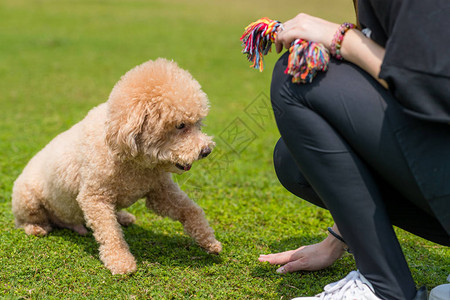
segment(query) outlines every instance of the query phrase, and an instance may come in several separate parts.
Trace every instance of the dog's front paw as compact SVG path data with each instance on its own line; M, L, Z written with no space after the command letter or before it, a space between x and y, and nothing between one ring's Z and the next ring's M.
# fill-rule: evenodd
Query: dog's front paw
M220 242L216 240L215 241L205 246L204 248L208 253L213 254L219 254L222 250L222 246Z
M137 268L136 262L133 256L129 253L125 253L121 252L122 253L116 253L112 255L103 255L101 258L105 265L111 272L113 275L120 274L127 274L135 272Z

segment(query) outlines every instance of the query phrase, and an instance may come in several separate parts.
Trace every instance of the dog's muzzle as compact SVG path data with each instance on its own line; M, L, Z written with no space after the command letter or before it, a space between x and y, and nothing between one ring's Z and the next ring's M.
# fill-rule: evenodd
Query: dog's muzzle
M201 159L207 157L212 151L213 150L209 147L206 147L202 149L199 155L199 158L197 159ZM188 171L191 169L192 165L190 164L184 164L176 163L175 166L179 169L183 171Z

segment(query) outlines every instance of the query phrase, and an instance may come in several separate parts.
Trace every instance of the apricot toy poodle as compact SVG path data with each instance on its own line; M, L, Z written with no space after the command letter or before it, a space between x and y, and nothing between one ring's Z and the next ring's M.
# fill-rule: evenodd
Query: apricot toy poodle
M136 262L124 238L120 224L126 226L135 221L135 216L122 210L144 197L149 209L162 216L167 216L182 223L187 234L209 253L219 253L222 248L207 220L202 209L187 196L171 178L171 173L181 173L189 170L193 162L209 155L214 145L212 138L201 132L202 121L209 111L208 99L198 83L188 71L182 69L174 62L161 59L145 62L126 73L113 88L108 101L92 109L84 119L56 137L32 158L14 184L12 196L12 205L16 226L23 228L28 235L44 236L54 228L69 228L81 234L88 233L85 225L91 229L99 247L100 259L113 274L130 273L136 271Z

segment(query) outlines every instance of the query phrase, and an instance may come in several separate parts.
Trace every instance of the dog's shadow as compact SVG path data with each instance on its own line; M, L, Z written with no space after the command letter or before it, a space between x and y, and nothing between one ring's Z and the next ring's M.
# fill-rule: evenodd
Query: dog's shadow
M122 227L125 239L129 246L131 252L135 258L138 264L156 264L173 267L181 266L189 266L195 268L200 268L209 265L220 263L222 260L219 255L209 254L196 244L194 240L183 233L172 235L168 234L156 233L150 229L134 224L130 226ZM76 233L66 229L57 229L50 233L52 236L56 236L76 245L82 246L87 255L92 256L99 259L98 244L95 240L91 230L87 235L81 236Z

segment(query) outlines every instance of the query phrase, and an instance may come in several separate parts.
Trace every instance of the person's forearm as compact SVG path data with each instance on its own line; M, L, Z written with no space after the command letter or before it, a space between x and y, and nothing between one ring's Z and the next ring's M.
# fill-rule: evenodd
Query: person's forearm
M345 35L345 37L342 43L341 52L344 59L357 65L367 72L379 82L383 87L388 88L388 83L384 80L379 78L380 71L385 52L385 49L370 39L364 36L362 32L358 30L349 30Z

